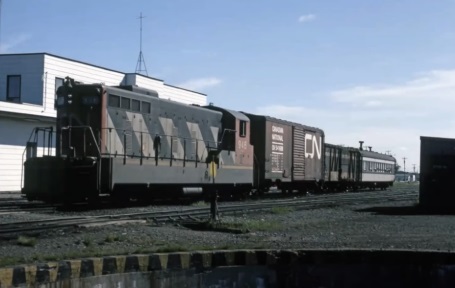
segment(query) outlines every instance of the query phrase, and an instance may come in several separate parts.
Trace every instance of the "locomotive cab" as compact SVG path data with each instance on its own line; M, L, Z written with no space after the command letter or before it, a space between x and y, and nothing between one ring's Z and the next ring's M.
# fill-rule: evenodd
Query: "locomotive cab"
M55 147L55 156L41 157L31 157L24 162L24 185L22 192L30 200L36 199L51 202L73 202L84 201L98 198L100 187L99 178L101 153L100 149L101 113L104 102L102 85L78 85L68 76L63 86L59 87L55 104L57 112ZM35 134L50 132L40 129L35 129ZM50 140L46 145L54 147Z

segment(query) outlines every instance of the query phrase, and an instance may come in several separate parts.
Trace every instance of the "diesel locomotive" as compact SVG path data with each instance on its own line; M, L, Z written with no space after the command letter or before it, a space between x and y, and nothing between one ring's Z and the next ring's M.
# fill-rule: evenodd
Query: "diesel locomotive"
M207 106L188 105L160 98L155 91L132 86L107 86L100 84L78 84L68 77L63 86L57 90L56 105L57 115L55 128L36 128L27 144L24 166L22 194L29 200L70 203L84 201L96 201L100 195L109 195L117 201L200 195L205 196L214 191L226 196L244 196L253 191L264 194L274 185L284 192L332 189L385 188L392 185L394 179L395 159L391 156L365 150L326 144L323 130L267 116L235 111L211 105ZM41 146L47 153L38 157L36 151Z

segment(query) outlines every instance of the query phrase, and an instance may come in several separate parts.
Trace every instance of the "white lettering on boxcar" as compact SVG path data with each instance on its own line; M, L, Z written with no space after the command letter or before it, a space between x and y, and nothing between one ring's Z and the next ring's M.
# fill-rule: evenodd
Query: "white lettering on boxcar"
M284 133L284 129L282 127L274 126L272 124L272 132L277 133L283 134Z
M282 135L274 134L272 134L272 140L274 141L278 141L283 142L284 140Z
M316 152L317 159L321 159L321 152L322 144L321 137L318 138L316 135L306 134L305 137L305 157L314 158Z

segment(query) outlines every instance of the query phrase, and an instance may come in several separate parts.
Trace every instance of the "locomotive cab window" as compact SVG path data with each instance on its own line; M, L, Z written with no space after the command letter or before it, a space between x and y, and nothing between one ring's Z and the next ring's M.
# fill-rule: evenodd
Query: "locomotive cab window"
M126 98L122 97L121 100L121 108L123 109L127 109L129 110L131 106L131 103L129 98Z
M247 131L247 122L245 121L240 120L240 127L239 136L242 137L246 137Z
M130 107L132 107L132 111L139 112L140 112L140 101L138 100L132 99L132 104L131 102L132 106Z
M110 107L114 107L119 108L120 106L120 96L113 95L109 95L109 105Z
M147 113L148 115L151 111L151 104L148 102L142 102L142 108L141 106L142 110L141 108L142 113Z

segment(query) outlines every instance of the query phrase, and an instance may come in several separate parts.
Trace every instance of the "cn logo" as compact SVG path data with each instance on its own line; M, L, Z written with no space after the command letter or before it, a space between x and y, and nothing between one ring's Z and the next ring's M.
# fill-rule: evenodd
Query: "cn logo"
M306 134L305 135L305 157L308 158L314 158L314 157L316 153L317 158L321 160L321 146L322 148L321 141L321 137L318 138L316 135Z

